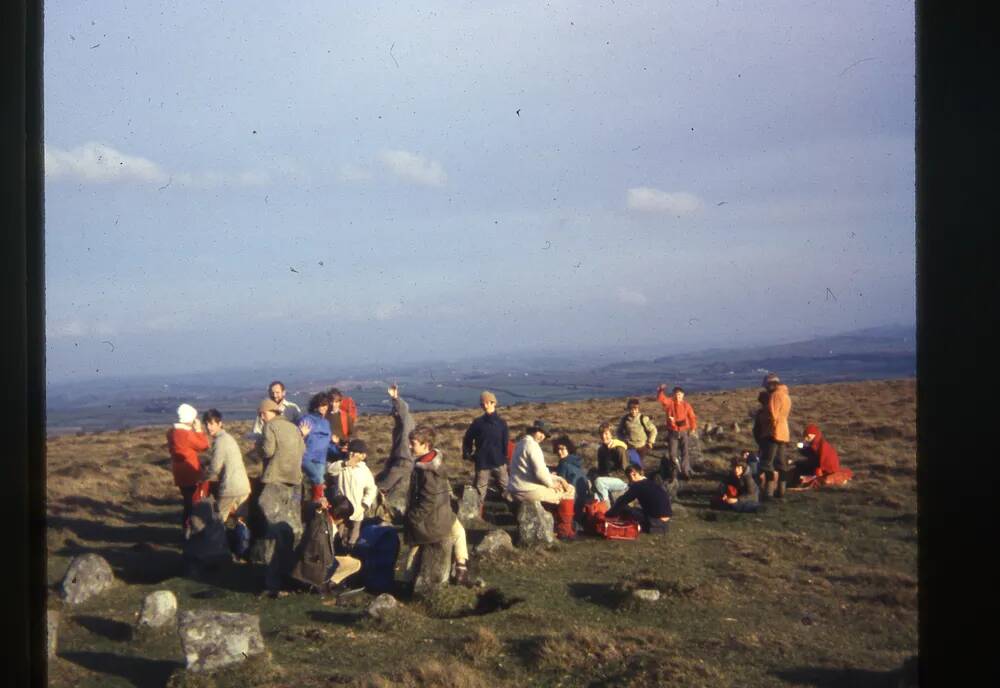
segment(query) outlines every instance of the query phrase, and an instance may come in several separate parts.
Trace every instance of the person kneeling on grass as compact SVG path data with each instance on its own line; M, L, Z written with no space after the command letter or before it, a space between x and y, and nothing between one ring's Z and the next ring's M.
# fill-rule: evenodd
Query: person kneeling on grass
M455 583L462 585L470 585L468 573L468 549L465 529L452 509L449 482L443 463L443 452L433 447L435 432L430 426L418 425L408 436L411 453L415 459L404 523L404 536L411 549L406 563L404 578L409 581L415 580L418 569L418 555L422 546L440 543L451 539L453 543L453 554L455 561Z
M362 565L361 561L345 553L337 554L338 550L345 552L336 528L349 518L355 509L344 495L336 495L331 504L324 496L310 502L309 516L297 554L297 561L291 573L292 578L316 590L327 592L347 592L345 580L360 570Z
M750 472L744 456L733 459L731 463L732 467L724 482L719 485L719 492L711 501L712 508L746 513L756 512L763 509L759 502L757 484Z
M854 473L848 468L841 466L838 453L831 443L826 440L818 426L814 424L810 424L805 428L803 440L797 444L800 453L806 458L796 462L795 470L799 478L800 488L819 487L823 485L840 485L849 481Z
M558 475L553 475L545 464L544 455L540 444L546 437L546 425L542 420L537 420L527 428L524 437L515 445L511 459L508 492L516 502L528 502L535 501L556 506L554 510L555 531L560 539L571 540L575 538L576 533L573 521L576 495L574 486Z
M638 521L642 532L654 535L666 534L672 513L670 497L661 485L654 481L647 479L640 468L631 464L625 470L629 485L625 493L618 498L606 514L607 518L626 516ZM630 502L639 500L639 508L629 507Z

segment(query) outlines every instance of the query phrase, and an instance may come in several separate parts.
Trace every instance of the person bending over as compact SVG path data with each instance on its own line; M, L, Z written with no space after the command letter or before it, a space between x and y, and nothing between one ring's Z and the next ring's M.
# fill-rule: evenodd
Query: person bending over
M667 533L669 521L672 515L672 509L670 497L661 485L654 481L646 478L640 468L630 464L625 470L629 485L627 491L618 498L606 514L609 519L621 515L627 515L639 522L641 531L653 535L661 535ZM639 509L628 506L636 499L639 503Z

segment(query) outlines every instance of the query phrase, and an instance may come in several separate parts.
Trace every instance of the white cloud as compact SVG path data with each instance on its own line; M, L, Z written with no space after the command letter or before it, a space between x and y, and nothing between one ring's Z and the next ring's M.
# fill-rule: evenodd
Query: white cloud
M370 169L363 166L347 163L340 166L337 173L337 180L351 183L368 181L372 179L373 175Z
M695 212L703 206L701 199L692 193L686 192L667 192L649 187L637 187L628 190L626 204L628 209L644 212L661 213L671 213L677 215L683 215Z
M378 157L383 166L393 175L403 180L420 185L439 187L446 183L447 176L440 163L417 154L401 150L385 150L380 152Z
M203 189L222 187L259 187L271 184L273 175L266 171L252 170L230 173L209 170L200 172L170 171L153 161L143 157L124 153L108 145L96 142L89 142L69 150L47 145L45 149L45 174L50 180L64 179L86 183L130 182L163 186L175 186ZM275 171L278 176L291 178L302 176L303 172L288 161L277 161Z
M162 183L168 180L169 176L159 165L148 159L123 153L107 145L95 142L89 142L68 151L46 145L45 150L45 160L46 176L53 179L68 178L91 183L105 183L119 181L134 181L144 183Z
M617 294L619 301L625 304L632 305L644 305L648 303L648 298L641 292L623 288L619 288Z

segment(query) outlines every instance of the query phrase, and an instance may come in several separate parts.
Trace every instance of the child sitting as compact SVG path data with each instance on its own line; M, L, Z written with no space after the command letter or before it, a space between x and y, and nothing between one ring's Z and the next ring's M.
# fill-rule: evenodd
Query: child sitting
M758 497L758 487L750 472L748 465L743 456L733 459L731 463L732 467L724 482L719 485L719 493L711 500L711 506L716 509L752 513L762 509Z

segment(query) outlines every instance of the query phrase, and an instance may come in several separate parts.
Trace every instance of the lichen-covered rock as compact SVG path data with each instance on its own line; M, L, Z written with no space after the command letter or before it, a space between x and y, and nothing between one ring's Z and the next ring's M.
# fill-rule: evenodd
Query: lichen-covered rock
M508 551L513 550L513 543L511 537L505 530L495 529L489 531L475 549L476 555L487 555L496 553L502 551Z
M208 565L219 564L230 561L231 556L224 524L218 517L216 513L213 499L209 497L198 502L192 509L191 524L191 533L189 539L185 542L183 550L184 559L189 563L203 564Z
M453 543L450 539L442 542L420 546L420 556L419 569L414 584L414 596L424 596L431 591L448 583L450 576L453 547Z
M263 653L265 649L259 626L259 617L255 615L205 610L207 611L182 611L178 617L178 627L187 669L194 672L207 671L244 661L250 656Z
M265 585L269 591L280 589L295 563L294 551L303 533L303 527L301 517L301 489L299 485L292 486L279 483L269 483L264 486L258 503L263 519L265 544L255 545L256 551L251 552L252 560L259 561L260 554L264 555L262 563L266 564Z
M482 523L481 514L481 505L478 492L473 485L464 485L458 508L458 517L462 524L466 529Z
M517 521L519 541L519 546L526 547L541 545L550 545L556 541L553 516L537 501L521 502L517 512Z
M393 519L398 520L403 518L406 512L409 489L409 476L395 486L393 490L386 494L385 503Z
M400 606L395 597L388 593L382 593L375 598L367 607L366 612L370 617L378 619L395 610Z
M63 579L61 586L61 594L66 603L72 605L79 604L109 589L114 583L114 574L108 562L98 554L88 553L76 557L72 560Z
M49 659L56 658L58 642L58 631L60 616L59 611L49 609L46 615L46 632L47 656Z
M162 590L151 593L144 598L138 623L140 627L158 628L174 622L177 614L177 599L173 592L166 590Z

